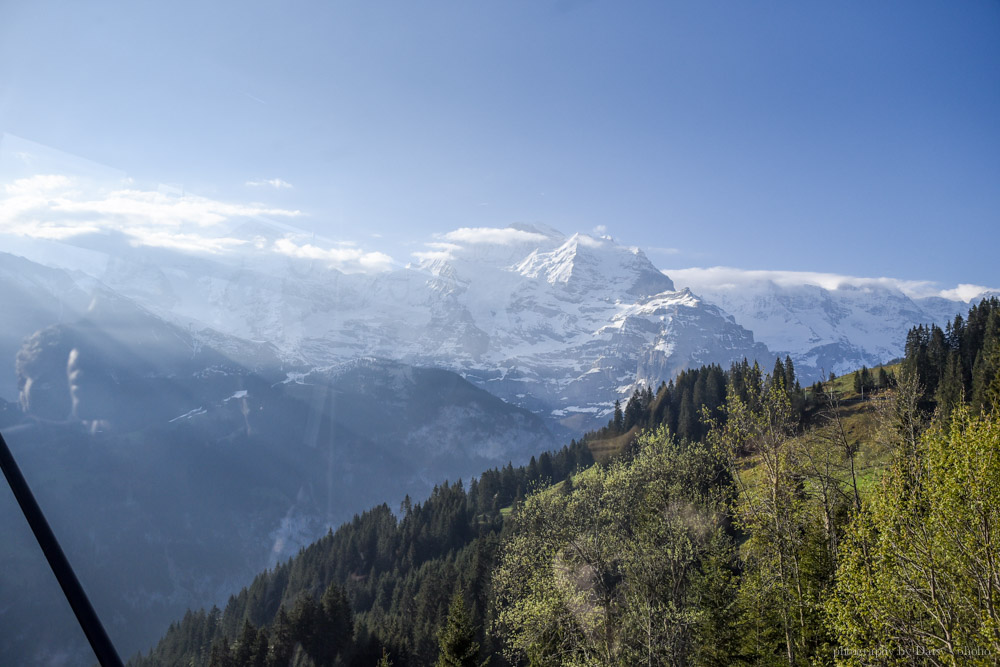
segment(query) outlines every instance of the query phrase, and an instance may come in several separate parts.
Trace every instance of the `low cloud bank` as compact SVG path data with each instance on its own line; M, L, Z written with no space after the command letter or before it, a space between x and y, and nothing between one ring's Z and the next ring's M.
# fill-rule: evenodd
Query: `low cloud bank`
M689 287L695 292L715 292L748 288L752 285L769 282L782 287L793 287L812 284L831 291L847 287L855 288L876 287L897 289L912 298L937 297L967 302L987 293L1000 292L1000 288L992 288L980 285L962 284L952 288L946 288L932 281L903 280L885 277L860 277L830 273L770 270L747 270L730 267L697 267L681 269L667 269L663 272L672 279L678 287Z

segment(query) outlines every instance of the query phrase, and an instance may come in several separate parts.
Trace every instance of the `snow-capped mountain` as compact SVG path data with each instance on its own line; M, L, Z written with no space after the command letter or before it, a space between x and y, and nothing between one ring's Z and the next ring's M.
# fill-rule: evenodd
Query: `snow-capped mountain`
M316 260L255 261L251 256L238 263L159 252L154 263L143 248L116 255L95 278L159 315L198 331L207 328L245 339L273 343L288 358L309 365L327 365L367 355L453 370L507 401L540 413L577 433L605 421L615 397L627 395L637 381L659 383L684 368L770 354L724 312L687 290L675 291L672 281L654 266L641 250L585 234L563 235L551 229L521 225L507 229L501 241L444 242L414 265L373 275L342 273Z
M792 280L780 272L748 272L728 282L706 270L659 271L641 250L588 234L565 235L553 229L535 225L456 230L429 244L413 264L375 273L345 273L334 268L319 250L301 241L295 256L276 252L289 230L249 224L237 231L249 240L237 251L200 255L127 244L109 237L49 253L40 241L32 248L35 260L69 269L127 297L219 350L239 339L273 344L285 361L304 366L328 366L364 356L453 370L499 397L577 432L605 422L614 399L627 396L638 381L656 384L689 367L757 357L767 368L776 354L790 354L804 382L899 357L907 330L918 323L943 323L969 307L963 300L907 295L894 281L853 279L846 282Z
M842 374L866 365L871 366L902 356L906 334L914 325L933 323L943 326L957 315L967 312L969 303L935 296L910 296L889 281L850 279L832 283L827 276L824 285L808 274L785 274L781 272L741 272L733 270L700 270L672 271L676 279L731 314L739 324L753 331L757 339L774 352L791 356L799 374L806 378L817 378L831 372Z

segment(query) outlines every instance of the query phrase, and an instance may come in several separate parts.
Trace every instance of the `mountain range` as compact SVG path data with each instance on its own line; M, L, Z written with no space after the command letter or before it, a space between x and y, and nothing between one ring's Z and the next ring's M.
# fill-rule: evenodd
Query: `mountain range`
M34 259L72 272L67 285L52 290L64 312L83 303L71 295L101 287L188 331L192 337L240 358L266 344L285 365L307 368L327 366L362 357L391 359L411 365L449 369L506 401L542 416L558 435L575 435L606 422L615 399L628 397L636 383L658 384L684 369L748 358L769 365L775 356L791 356L803 381L884 362L901 355L907 329L921 323L944 324L970 305L959 299L908 296L895 283L877 280L826 285L756 276L731 284L706 279L705 271L679 270L680 284L655 266L639 248L619 245L608 237L563 233L540 225L516 225L487 234L448 234L410 265L376 273L343 273L321 258L291 257L264 250L282 242L281 231L249 223L240 233L255 242L236 254L196 256L159 248L134 247L109 237L86 239L70 252L35 245ZM22 298L42 302L37 288ZM26 317L19 333L36 325ZM11 334L6 341L8 352L17 337Z
M776 355L790 355L803 381L898 357L907 329L922 322L945 323L969 304L939 297L916 298L882 282L825 286L762 278L726 285L693 271L663 272L640 250L600 236L563 233L541 226L517 225L487 234L447 234L413 264L378 273L344 273L318 257L291 257L261 250L281 240L273 229L250 225L242 232L253 241L241 253L197 255L127 244L110 234L83 237L70 244L39 240L19 246L24 257L0 252L0 364L0 424L56 529L121 647L132 652L162 634L163 624L187 608L219 603L256 571L289 556L327 530L373 504L423 497L443 479L466 478L512 460L516 465L608 421L616 399L626 400L636 386L668 381L683 369L749 358L769 367ZM81 645L56 590L40 597L48 576L10 498L3 502L0 590L0 653L30 662L71 664Z

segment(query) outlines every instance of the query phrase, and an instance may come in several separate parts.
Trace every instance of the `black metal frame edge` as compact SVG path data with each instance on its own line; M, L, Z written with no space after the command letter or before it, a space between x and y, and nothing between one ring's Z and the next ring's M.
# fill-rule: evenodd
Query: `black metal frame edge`
M40 546L96 656L102 667L122 667L122 662L84 590L49 525L21 472L6 442L0 433L0 465L11 489Z

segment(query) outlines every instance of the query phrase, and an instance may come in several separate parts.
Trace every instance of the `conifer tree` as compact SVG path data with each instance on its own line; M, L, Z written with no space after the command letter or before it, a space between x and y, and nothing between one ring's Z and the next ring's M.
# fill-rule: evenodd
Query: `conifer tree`
M620 400L616 400L614 406L613 423L613 427L616 432L620 433L624 431L624 416L621 407Z
M268 657L268 665L276 667L288 665L292 657L295 644L292 635L291 621L283 605L278 612L273 627L271 648Z
M479 644L475 640L476 632L462 595L459 591L453 596L447 619L438 634L439 654L435 667L479 667Z
M245 623L232 653L232 659L235 665L250 667L263 667L266 656L266 642L264 645L264 654L259 654L259 632L248 620L243 622Z
M332 583L324 593L321 602L324 616L322 626L322 632L324 636L321 649L325 657L332 661L335 656L349 647L353 639L354 633L354 628L352 612L346 593L343 588Z
M947 419L955 407L963 400L963 374L960 355L956 349L948 354L946 365L935 395L936 402L943 418Z
M948 354L948 348L944 333L937 325L932 325L927 347L927 360L925 386L928 396L934 396L936 392L945 368Z
M642 399L638 389L635 389L626 406L624 413L624 419L623 430L627 431L637 424L641 416L642 408Z
M211 667L238 667L234 660L228 644L228 638L222 637L212 643L208 665Z
M991 317L986 326L981 348L976 358L972 373L972 408L977 411L988 412L995 403L995 398L990 390L996 379L1000 374L1000 325L1000 317Z
M551 456L548 452L544 452L539 456L538 463L538 470L540 478L543 484L551 484L554 479L554 470Z
M531 483L535 482L538 478L539 474L538 464L536 459L533 455L530 459L527 470L526 476L529 482Z
M877 386L881 389L888 388L890 384L889 376L887 372L884 367L880 366L878 371L878 375Z
M698 434L699 424L692 399L692 391L689 389L684 391L681 399L677 429L677 436L679 440L693 441L697 440Z
M786 375L785 367L780 357L777 357L772 374L771 381L776 385L783 386L787 393L788 387L785 381L785 373Z
M786 355L784 364L785 378L785 383L786 391L792 392L796 385L796 379L794 366L790 356Z

